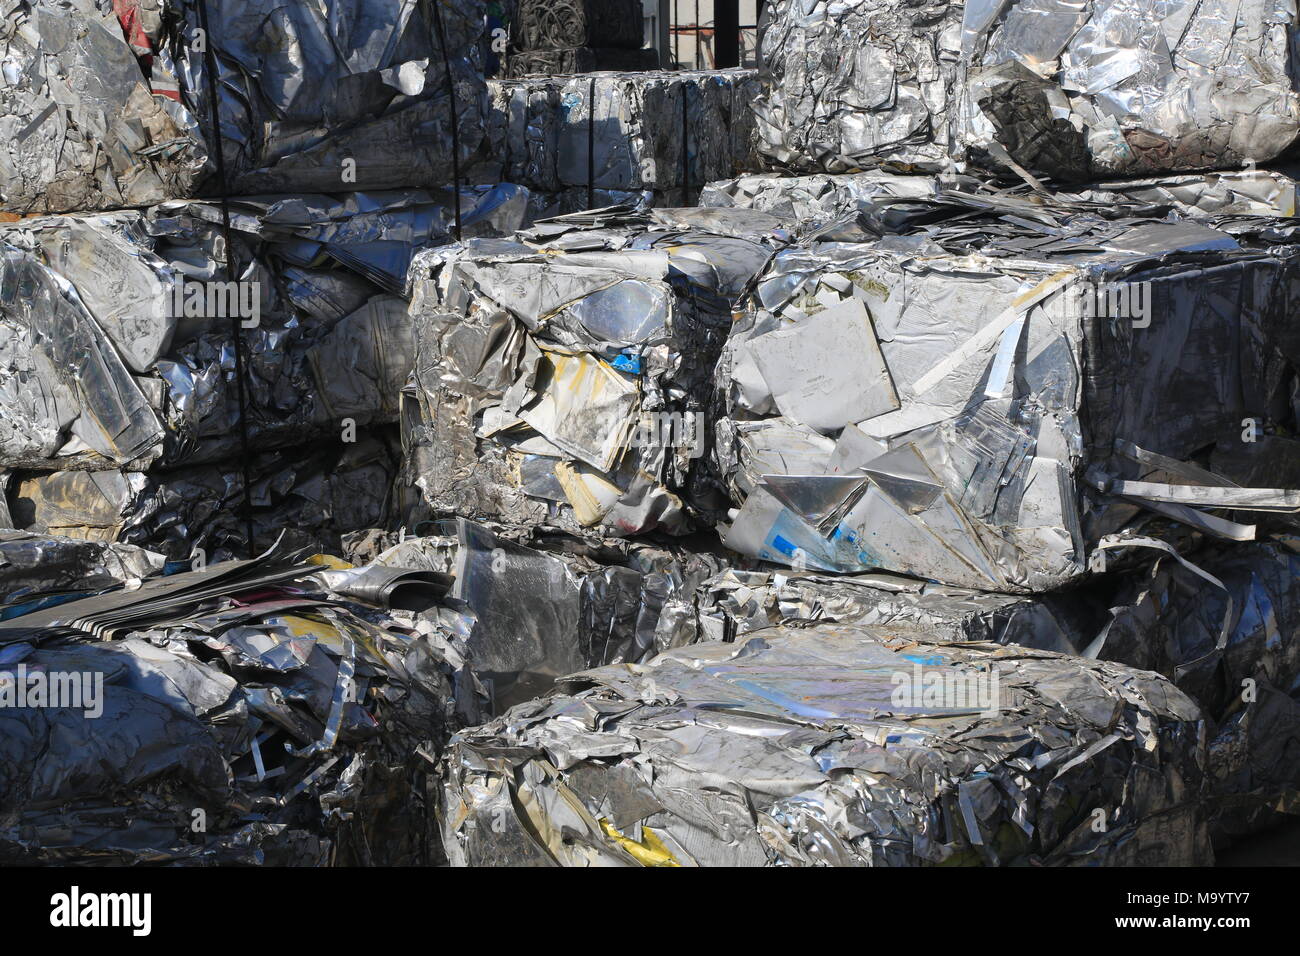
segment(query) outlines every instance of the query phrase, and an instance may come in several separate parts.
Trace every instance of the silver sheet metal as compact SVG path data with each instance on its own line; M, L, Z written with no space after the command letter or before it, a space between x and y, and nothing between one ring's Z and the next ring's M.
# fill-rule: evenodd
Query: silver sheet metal
M772 173L750 174L709 184L701 191L700 206L755 209L781 216L792 230L804 236L860 216L888 217L891 208L899 219L908 212L908 199L933 200L950 188L993 199L1005 192L971 176L904 175L881 170L836 175L783 176ZM1103 182L1051 192L1052 201L1112 217L1123 214L1161 219L1173 214L1177 218L1230 215L1290 218L1296 213L1297 181L1287 172L1256 169L1179 175Z
M0 683L10 696L35 673L78 677L82 699L11 699L0 715L5 733L0 859L10 864L425 865L440 862L432 808L426 797L439 751L456 726L462 665L455 647L435 633L421 633L374 608L338 604L310 586L311 567L268 576L266 563L215 565L202 572L153 579L143 587L65 604L59 610L70 616L97 603L106 622L110 604L117 606L115 639L42 631L37 639L6 643L0 658Z
M724 562L710 554L629 542L592 546L566 535L547 536L515 529L497 529L460 518L420 524L421 537L391 535L369 560L363 574L421 573L452 581L446 598L438 608L425 608L417 618L458 636L492 714L551 690L556 679L577 670L610 663L643 661L667 649L699 640L694 595L697 585L718 573ZM325 577L351 572L328 572Z
M16 616L18 610L51 595L80 590L93 591L136 583L161 571L165 565L162 555L127 545L86 541L13 530L0 530L0 606L0 619Z
M810 571L889 570L947 584L992 591L1045 591L1089 570L1101 537L1119 530L1176 523L1218 538L1250 539L1262 512L1291 508L1297 496L1270 483L1251 491L1205 467L1216 450L1258 445L1243 423L1257 415L1260 434L1292 427L1287 379L1298 360L1283 293L1300 263L1293 246L1272 243L1267 219L1109 220L1043 201L948 192L941 201L904 200L912 220L909 236L885 235L874 243L821 242L783 250L757 285L752 309L736 324L718 367L718 388L729 419L719 422L715 450L719 472L737 505L723 540L740 553ZM851 334L867 344L850 351L836 349ZM889 231L879 217L856 232ZM1109 307L1121 288L1127 307ZM938 208L952 202L952 223ZM805 449L786 461L785 448Z
M1195 569L1165 554L1147 569L1128 575L1119 594L1110 600L1109 620L1086 650L1089 655L1165 674L1198 702L1212 723L1208 760L1209 786L1206 813L1217 846L1300 814L1300 772L1292 755L1300 744L1300 709L1294 697L1300 678L1300 544L1292 533L1271 540L1230 546L1215 545L1185 556ZM1223 586L1207 583L1206 573Z
M1208 863L1213 854L1198 814L1206 729L1194 702L1158 675L1046 652L978 643L932 644L923 629L822 625L757 631L735 644L706 642L666 653L643 665L611 666L573 676L554 695L516 707L497 720L457 735L449 748L441 818L448 858L457 865L930 865ZM988 708L955 692L964 680L988 689Z
M457 124L461 164L467 164L481 148L487 102L479 50L484 21L480 0L458 0L436 4L446 47L440 47L433 5L395 0L333 0L309 4L262 0L207 0L212 49L217 62L223 144L230 192L239 194L391 189L452 182L452 122ZM198 0L167 0L167 10L177 18L158 51L161 62L173 64L183 102L203 123L211 149L215 149L206 83L207 60L183 40L198 23ZM446 63L455 89L456 115L452 115Z
M0 135L6 145L0 152L0 210L23 214L108 208L148 204L192 194L210 168L207 149L194 117L175 98L175 85L164 78L165 68L159 64L156 86L150 84L109 5L91 0L36 0L5 3L0 8L0 56L5 79L0 88Z
M438 4L448 53L444 60L429 6L397 1L330 0L320 4L283 4L271 0L209 0L210 47L217 63L227 192L244 194L387 189L452 182L451 123L457 122L461 163L468 164L482 147L487 103L479 51L484 16L477 0ZM36 0L32 3L7 3L0 29L6 79L0 98L0 125L10 146L0 161L0 208L20 213L78 211L145 205L195 195L199 188L220 192L209 155L218 148L205 77L208 64L193 39L199 24L197 0L173 0L147 5L103 0ZM458 113L453 118L445 65L449 60Z

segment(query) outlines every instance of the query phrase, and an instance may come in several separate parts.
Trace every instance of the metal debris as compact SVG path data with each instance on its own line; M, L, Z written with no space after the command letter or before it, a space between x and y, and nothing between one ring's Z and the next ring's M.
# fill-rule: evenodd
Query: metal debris
M226 461L239 451L239 408L228 314L237 309L250 360L247 426L255 449L301 444L318 434L337 439L349 420L356 427L397 421L398 395L410 371L412 353L402 297L409 263L418 250L450 240L449 195L406 191L333 197L301 195L233 202L237 284L224 282L220 211L211 203L175 202L131 212L37 218L0 226L4 340L0 368L0 466L35 468L96 468ZM508 187L467 191L461 198L470 235L517 229L526 213L526 193Z

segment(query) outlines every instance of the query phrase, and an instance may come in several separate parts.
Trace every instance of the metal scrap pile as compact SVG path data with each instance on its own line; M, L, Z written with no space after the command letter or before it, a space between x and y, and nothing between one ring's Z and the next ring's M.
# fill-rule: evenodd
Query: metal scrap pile
M1223 845L1300 813L1300 342L1291 313L1300 285L1296 179L1255 165L1282 157L1300 129L1293 10L1127 1L769 0L763 71L580 72L641 51L641 3L433 0L206 0L156 0L0 0L0 125L0 461L0 860L45 863L704 865L1206 865ZM509 41L508 79L483 79Z
M1008 2L929 0L907 4L891 0L768 0L768 27L762 39L762 56L770 73L763 99L756 105L764 153L777 163L802 171L842 172L882 163L937 170L951 163L1008 174L1016 170L1065 182L1169 170L1217 169L1271 161L1290 147L1300 130L1300 96L1297 91L1294 45L1300 23L1294 9L1256 4L1226 7L1181 0L1014 0Z
M643 49L644 35L641 0L515 0L509 31L511 51L507 67L509 76L576 74L605 70L634 71L659 69L659 57L655 49Z
M622 202L646 202L662 206L690 205L705 184L755 167L755 128L749 103L757 91L757 71L736 69L711 71L603 73L488 81L491 107L484 153L489 159L475 168L476 181L518 183L534 193L533 213L539 218Z
M453 710L462 669L454 642L399 622L378 608L338 602L308 578L320 568L263 558L161 577L137 560L115 590L103 579L83 578L84 593L49 593L59 577L30 575L21 594L24 613L0 622L0 716L6 744L0 855L7 863L415 864L438 860L430 787L436 753L456 720ZM60 552L106 546L6 535L0 545L6 564L34 550ZM445 591L444 583L426 574L419 584L428 593Z
M691 589L721 566L705 557L645 547L584 553L537 550L461 520L446 535L403 539L365 567L323 558L301 563L282 543L262 558L164 574L163 556L127 546L0 532L0 718L6 741L0 857L10 863L149 863L313 865L402 865L438 863L442 856L434 818L438 760L452 730L487 720L499 706L528 698L567 672L614 661L637 660L679 641Z
M1209 860L1209 844L1197 811L1205 730L1194 702L1157 676L1075 657L986 644L936 645L923 632L833 625L759 632L733 644L705 643L667 653L642 666L608 666L572 676L550 697L518 706L501 718L458 736L450 751L443 824L448 856L460 864L661 865L803 865L1200 864ZM914 666L953 685L983 687L990 696L953 706L920 695L901 703L890 676Z

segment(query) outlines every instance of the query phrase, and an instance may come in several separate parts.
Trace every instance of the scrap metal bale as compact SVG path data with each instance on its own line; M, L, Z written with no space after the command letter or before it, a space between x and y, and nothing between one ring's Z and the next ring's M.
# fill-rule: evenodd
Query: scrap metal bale
M251 487L253 542L248 541L244 513L244 471L240 461L140 473L124 471L17 473L9 478L9 508L15 528L91 541L123 542L165 554L171 561L187 563L198 553L211 563L262 552L283 538L282 544L328 553L339 553L344 534L387 524L390 520L391 488L396 472L396 455L382 440L362 432L350 443L322 443L251 456L248 465Z
M427 511L523 526L550 524L578 533L588 528L626 536L658 528L674 533L689 530L703 485L698 464L708 445L713 366L730 324L733 301L762 267L775 245L769 218L753 212L734 236L713 230L714 210L656 210L659 219L609 210L544 222L512 241L473 241L420 255L414 265L411 317L417 342L415 371L403 423L409 481L420 489Z
M206 145L191 113L179 102L160 65L157 85L150 84L115 17L105 15L92 0L35 0L31 3L9 4L0 21L0 56L5 64L5 82L0 89L0 129L7 147L0 151L0 210L22 214L141 205L192 194L210 168Z
M517 49L528 51L556 51L588 46L596 46L637 50L644 41L641 0L518 0L511 21L511 38Z
M0 371L0 466L49 470L135 468L160 460L169 465L224 462L241 453L240 415L254 450L302 444L314 435L339 440L347 429L394 422L413 354L402 294L411 257L418 250L450 239L450 194L414 192L297 196L233 201L234 280L227 280L220 208L208 203L180 201L137 211L36 218L0 226L6 282L0 322L8 331L0 347L6 359ZM527 194L511 187L469 190L462 196L469 235L516 228L526 213ZM231 323L238 322L247 360L241 409Z
M73 600L6 616L0 640L0 718L7 743L0 797L0 858L12 864L428 865L441 859L430 799L433 767L451 729L460 725L458 695L471 695L456 648L435 630L418 630L378 608L331 598L307 580L314 568L273 569L262 561L254 566L214 565L202 571L134 582L134 589L76 593Z
M602 72L579 76L536 77L488 81L492 110L487 132L490 161L475 170L476 181L510 181L542 194L588 190L646 195L658 205L689 205L705 183L753 168L753 121L748 106L757 82L754 70L734 70L627 73Z
M453 180L452 124L458 125L459 162L469 164L482 145L486 98L479 53L483 9L476 0L440 4L335 0L322 4L284 4L267 0L208 0L210 21L204 33L197 0L171 0L145 4L83 0L37 0L11 6L0 24L0 51L8 65L0 103L0 126L11 146L0 158L0 209L23 214L135 207L202 194L240 194L420 187ZM217 66L221 131L212 115L207 76L209 54ZM217 143L224 152L226 183L215 182ZM441 17L447 57L439 43L434 11ZM452 114L448 69L455 92L456 114Z
M664 654L645 664L604 667L573 676L557 692L455 736L448 752L441 819L448 858L456 865L1080 865L1207 864L1213 856L1199 813L1206 729L1194 702L1161 677L1107 663L999 645L931 643L923 629L822 626L757 631L738 643L701 643Z
M1258 437L1296 427L1287 395L1300 358L1288 317L1300 268L1289 221L1257 216L1156 221L1044 201L943 191L939 198L872 201L835 234L781 251L757 285L752 308L735 326L717 371L725 419L718 425L718 470L737 505L723 539L742 554L803 569L837 572L883 569L977 590L1042 592L1102 567L1119 531L1249 540L1272 513L1297 510L1300 492L1272 485L1239 487L1245 464L1229 475L1211 470L1221 449L1262 464L1271 459Z
M452 182L454 158L467 165L481 147L486 103L480 46L484 17L480 0L429 3L398 0L331 0L322 4L285 4L275 0L207 0L210 49L217 66L224 156L230 193L243 194L389 189ZM216 133L208 97L208 59L193 39L199 26L198 0L167 0L168 26L159 54L174 62L184 103L201 120L211 151L216 149ZM458 157L453 156L452 124L456 126Z
M567 536L546 537L499 530L459 518L433 524L445 533L404 538L374 558L373 568L404 568L449 574L454 578L446 606L435 613L440 623L455 621L454 631L463 636L465 652L488 699L487 708L492 714L551 690L556 679L576 670L618 662L639 662L667 649L699 640L692 599L695 588L723 566L715 555L694 553L684 548L615 541L597 548Z
M1266 162L1282 155L1300 134L1300 105L1293 54L1298 25L1295 11L1247 5L1226 16L1218 9L1188 3L1160 4L1150 0L1088 0L1085 4L1020 0L1001 5L938 0L904 4L891 0L768 0L767 27L760 43L767 76L765 95L756 103L764 153L775 163L800 171L843 172L883 163L937 170L952 162L1014 176L1018 173L1066 181L1153 174L1171 170L1221 169Z
M1295 793L1300 789L1300 707L1296 695L1300 682L1300 560L1294 534L1275 540L1236 545L1215 545L1184 557L1163 556L1146 571L1127 580L1121 594L1111 601L1110 620L1087 651L1096 657L1163 673L1196 700L1213 723L1208 755L1209 796L1206 814L1218 845L1275 824L1300 812Z

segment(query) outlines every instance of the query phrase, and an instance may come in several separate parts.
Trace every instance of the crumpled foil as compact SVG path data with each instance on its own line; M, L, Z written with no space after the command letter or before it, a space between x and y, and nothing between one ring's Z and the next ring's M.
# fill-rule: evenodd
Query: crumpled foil
M162 570L165 561L161 555L128 545L69 539L16 530L0 530L0 606L0 619L5 619L42 595L76 589L97 590L137 582Z
M978 643L934 644L922 629L821 626L756 631L738 643L701 643L666 653L643 665L610 666L576 675L549 697L518 706L493 722L455 735L448 751L441 820L448 859L455 865L1111 865L1206 865L1213 856L1199 811L1206 729L1194 702L1159 675L1047 652ZM955 696L899 696L918 676L936 689L974 680L989 688L990 707L977 708Z
M0 132L6 145L0 152L0 210L23 214L150 204L172 197L192 194L209 167L207 149L191 114L163 89L151 88L115 17L92 0L31 0L22 3L6 2L0 10L0 55L5 81L0 87Z
M704 582L694 594L699 635L712 640L734 640L775 626L852 625L887 631L923 629L930 639L946 643L989 642L1101 659L1164 675L1197 703L1206 719L1208 734L1204 815L1217 848L1299 813L1297 767L1290 755L1300 744L1300 711L1294 699L1300 679L1300 547L1294 534L1284 533L1259 542L1207 545L1126 567L1090 582L1088 586L1031 596L969 591L882 573L844 576L729 569Z

